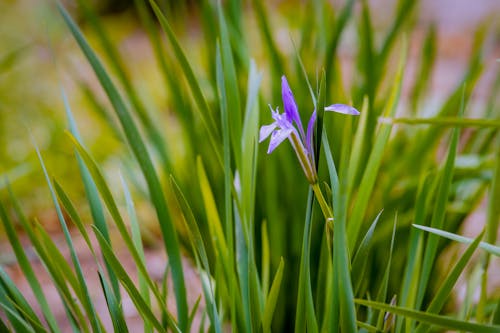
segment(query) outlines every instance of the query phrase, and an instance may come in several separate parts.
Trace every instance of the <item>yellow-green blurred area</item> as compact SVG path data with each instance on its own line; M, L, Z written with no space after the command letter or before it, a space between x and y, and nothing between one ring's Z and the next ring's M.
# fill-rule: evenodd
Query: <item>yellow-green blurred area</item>
M74 197L83 196L83 188L78 176L72 145L65 131L67 126L61 89L64 89L86 145L107 174L111 184L118 181L117 170L123 167L123 159L130 159L127 149L117 138L117 134L105 119L109 104L90 67L64 25L52 1L5 0L0 3L0 189L5 188L7 179L29 216L38 216L42 222L50 222L53 210L34 147L35 143L41 150L49 171ZM407 73L411 77L418 57L424 32L430 22L436 22L438 27L438 60L427 107L441 102L461 76L471 52L473 35L477 25L487 20L491 21L485 48L485 72L474 93L472 103L484 104L496 71L499 46L498 1L429 1L422 1L414 31L409 35L411 50ZM134 88L149 114L165 134L177 169L189 169L182 157L186 149L176 128L175 113L166 106L169 96L149 42L139 19L132 0L96 1L94 6L110 39L114 42L123 60ZM200 1L159 1L168 17L195 70L206 67L209 50L204 46L203 31L199 18ZM304 1L274 1L267 4L274 35L281 51L293 56L294 50L291 39L299 36L300 22L304 15L313 15L298 9L305 7ZM343 35L339 53L340 63L347 64L344 74L348 83L358 79L353 64L356 39L356 17ZM268 64L255 24L255 15L249 2L244 24L249 54L264 69ZM369 1L373 12L373 26L376 31L386 30L391 21L396 1ZM101 55L101 45L78 11L76 1L67 0L63 2L76 18L93 48ZM270 73L265 70L261 93L267 100L271 95L266 89L270 84ZM199 80L209 80L211 76L200 71ZM208 100L214 100L210 90L205 90ZM130 172L135 167L131 161ZM357 17L360 8L355 8ZM336 5L344 2L332 1Z

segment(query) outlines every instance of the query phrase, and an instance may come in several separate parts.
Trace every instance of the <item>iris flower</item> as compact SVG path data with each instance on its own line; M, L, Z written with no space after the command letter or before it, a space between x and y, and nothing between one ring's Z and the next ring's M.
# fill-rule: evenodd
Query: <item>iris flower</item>
M314 156L313 135L316 119L316 110L314 110L308 122L306 133L304 130L293 94L284 75L282 77L282 97L284 109L284 113L280 114L278 108L274 110L270 107L274 122L268 125L262 126L260 130L259 143L271 136L267 153L269 154L274 151L281 143L288 138L298 157L299 161L309 183L313 184L317 184L317 175ZM354 108L350 106L342 104L334 104L324 108L325 110L350 115L359 115L359 112Z

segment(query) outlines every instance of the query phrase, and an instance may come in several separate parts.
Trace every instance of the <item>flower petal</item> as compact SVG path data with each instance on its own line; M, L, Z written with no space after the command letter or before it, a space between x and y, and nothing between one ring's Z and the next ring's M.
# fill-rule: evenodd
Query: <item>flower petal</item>
M282 96L284 108L286 116L290 122L295 122L303 138L304 137L304 133L300 117L294 97L292 92L289 86L285 76L283 74L282 79Z
M306 148L309 153L313 156L312 145L312 141L316 119L316 110L313 112L308 123L307 129L306 140Z
M261 126L259 136L259 143L263 141L274 131L276 127L276 123L273 123L269 125L265 125Z
M280 144L286 139L289 137L293 130L294 129L281 129L277 130L272 133L267 153L269 154Z
M344 114L351 115L358 115L361 113L353 107L343 104L332 104L332 105L325 107L325 111L331 111Z

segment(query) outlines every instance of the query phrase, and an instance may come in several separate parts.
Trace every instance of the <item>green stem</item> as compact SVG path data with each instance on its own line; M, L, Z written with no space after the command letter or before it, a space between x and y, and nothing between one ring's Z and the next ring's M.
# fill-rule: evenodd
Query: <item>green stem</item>
M318 182L315 183L311 185L314 192L316 198L320 206L324 216L327 223L333 223L333 212L332 210L326 201L320 188Z

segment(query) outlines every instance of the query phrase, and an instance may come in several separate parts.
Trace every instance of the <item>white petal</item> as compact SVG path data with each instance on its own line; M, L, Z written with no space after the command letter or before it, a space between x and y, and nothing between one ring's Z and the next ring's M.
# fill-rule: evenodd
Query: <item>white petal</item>
M286 139L289 137L292 132L292 129L279 129L281 130L274 131L272 134L268 150L267 154L268 153L269 154L280 144Z
M265 125L260 128L259 139L259 143L265 140L273 131L276 127L276 123L273 123L269 125Z
M344 104L332 104L332 105L325 107L325 111L331 111L344 114L351 115L358 115L360 114L359 111L352 107Z

